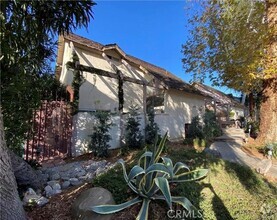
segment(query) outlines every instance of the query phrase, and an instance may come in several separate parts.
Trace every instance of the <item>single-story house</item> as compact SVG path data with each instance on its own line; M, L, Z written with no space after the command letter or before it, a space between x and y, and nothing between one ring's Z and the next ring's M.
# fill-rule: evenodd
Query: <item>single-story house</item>
M224 93L209 86L199 83L195 82L191 85L195 88L200 91L207 96L212 97L212 101L207 101L206 104L206 108L209 108L215 111L218 121L221 125L223 127L224 127L230 124L232 120L237 120L241 118L239 117L245 117L247 114L247 110L245 106L233 97L229 96Z
M56 74L58 78L68 89L72 96L72 84L74 67L82 67L82 74L85 79L80 88L79 93L79 101L78 112L74 117L73 122L72 145L72 155L78 155L87 151L87 147L90 139L89 135L93 134L93 128L94 118L91 113L97 110L106 110L115 113L112 119L115 125L111 129L112 140L110 142L111 147L115 148L119 147L123 131L119 128L122 120L124 124L124 121L129 106L136 105L140 106L139 112L141 116L141 126L142 132L147 121L147 108L148 102L155 99L160 101L155 102L155 120L162 134L168 131L170 140L176 140L185 138L185 129L186 125L191 123L191 119L195 116L202 115L208 102L212 102L215 98L205 93L196 86L190 85L166 70L127 54L116 44L103 45L83 37L73 34L59 37ZM122 112L119 112L118 83L118 73L123 80L124 102ZM80 61L72 66L66 64L72 62L72 53L76 53Z

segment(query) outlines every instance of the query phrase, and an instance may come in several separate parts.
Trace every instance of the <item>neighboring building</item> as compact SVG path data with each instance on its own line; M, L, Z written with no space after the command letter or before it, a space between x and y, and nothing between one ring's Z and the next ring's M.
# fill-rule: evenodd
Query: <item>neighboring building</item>
M213 98L208 94L204 93L196 87L186 83L166 70L134 57L127 54L116 44L103 45L77 35L70 34L59 38L59 42L56 74L60 81L67 86L69 92L73 95L71 85L73 77L73 69L67 67L67 63L72 60L72 52L75 51L80 59L80 66L87 67L87 71L83 71L83 75L85 80L80 89L79 96L79 112L74 116L72 137L73 155L79 155L86 151L89 140L89 135L93 133L92 129L94 118L92 113L96 110L105 110L113 112L116 114L113 118L114 125L111 130L112 140L110 143L113 149L119 147L121 132L119 125L120 123L120 115L118 109L118 74L122 74L123 79L124 101L123 115L128 112L128 107L133 104L140 106L141 126L143 131L146 119L147 121L146 112L149 103L155 104L155 120L159 126L162 135L168 130L171 141L185 138L185 125L190 123L193 117L204 113L207 102L212 102Z
M231 120L237 120L246 115L246 109L244 105L242 104L237 100L225 94L224 93L213 88L199 83L193 83L192 86L200 91L204 94L210 97L212 97L212 101L210 102L206 102L206 107L212 109L216 111L217 118L222 127L224 127L231 124Z

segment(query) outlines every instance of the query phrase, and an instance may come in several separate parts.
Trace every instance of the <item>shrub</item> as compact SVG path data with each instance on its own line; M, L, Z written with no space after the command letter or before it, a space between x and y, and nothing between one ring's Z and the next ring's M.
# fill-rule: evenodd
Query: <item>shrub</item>
M216 116L214 112L207 109L204 115L204 122L203 135L206 140L209 140L213 138L221 135L222 134L221 129L218 123L217 124Z
M272 153L272 157L276 158L277 160L277 141L276 143L272 143L265 146L264 149L265 154L268 155L268 151L272 150L271 151Z
M145 140L146 144L150 144L150 145L154 144L155 139L159 132L159 128L157 124L154 119L155 117L154 108L152 107L150 107L148 111L148 123L145 128Z
M196 116L192 118L192 121L190 127L189 125L188 133L187 137L190 138L203 138L204 134L203 136L202 126L201 125L199 116Z
M96 121L94 128L93 126L94 131L92 135L90 135L91 139L91 141L89 145L89 149L93 152L95 156L103 157L107 157L108 155L108 149L111 146L107 143L111 140L111 134L110 136L109 130L113 124L111 121L111 113L106 111L98 111L94 114Z
M138 196L130 201L117 205L100 205L91 207L93 211L100 214L108 214L117 212L138 203L142 202L142 206L138 215L137 218L143 220L148 218L148 211L150 202L157 200L165 200L167 203L170 209L172 209L172 203L177 203L183 206L189 212L196 209L186 197L172 196L170 190L169 183L185 182L197 180L203 178L207 175L208 171L207 169L201 169L190 171L187 165L181 162L177 162L174 166L170 158L160 156L161 152L162 152L168 135L166 133L159 145L155 147L153 152L147 151L140 158L137 165L135 165L130 171L128 176L123 159L119 161L123 168L124 178L131 190L135 192Z
M129 108L129 114L127 118L126 129L126 147L128 148L137 149L142 147L143 143L143 137L140 130L140 119L138 112L138 107L133 105L132 104Z
M193 145L196 151L199 152L203 151L205 149L206 145L206 141L205 139L195 138L193 140Z
M131 194L127 193L129 189L122 175L122 168L117 165L115 168L111 169L106 173L102 175L100 175L94 178L92 183L94 187L98 187L97 186L105 188L109 190L112 194L114 199L117 204L126 201L130 195Z

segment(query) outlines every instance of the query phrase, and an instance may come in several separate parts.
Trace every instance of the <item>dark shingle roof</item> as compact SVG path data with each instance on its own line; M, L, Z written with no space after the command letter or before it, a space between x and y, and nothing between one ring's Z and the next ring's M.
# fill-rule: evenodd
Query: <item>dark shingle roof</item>
M233 98L230 97L224 93L209 86L199 83L196 82L191 85L193 86L204 94L204 95L212 97L214 100L219 102L222 104L226 104L243 107L243 105L239 102Z

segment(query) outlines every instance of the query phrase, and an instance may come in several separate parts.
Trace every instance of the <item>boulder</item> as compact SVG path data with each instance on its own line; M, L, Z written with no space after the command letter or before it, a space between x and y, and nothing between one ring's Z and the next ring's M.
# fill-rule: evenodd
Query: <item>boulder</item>
M99 187L95 187L84 191L77 197L72 206L72 219L77 220L108 220L112 219L112 215L103 215L95 213L91 211L91 207L97 205L111 204L115 204L114 200L111 193L107 190L103 188Z
M9 154L11 159L12 167L18 186L29 186L36 190L42 188L44 183L43 182L38 173L25 161L10 150L9 149Z

